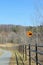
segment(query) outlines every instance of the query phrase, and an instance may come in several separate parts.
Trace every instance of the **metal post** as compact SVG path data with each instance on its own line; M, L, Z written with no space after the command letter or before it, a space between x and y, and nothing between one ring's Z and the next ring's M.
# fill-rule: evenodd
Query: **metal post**
M29 45L29 65L31 65L31 54L30 47L30 43Z

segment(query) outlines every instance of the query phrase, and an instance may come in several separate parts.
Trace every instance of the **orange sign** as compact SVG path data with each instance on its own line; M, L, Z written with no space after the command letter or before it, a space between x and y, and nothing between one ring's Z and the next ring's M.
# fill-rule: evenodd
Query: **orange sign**
M32 32L31 31L27 31L27 33L26 33L28 37L31 37L32 36Z

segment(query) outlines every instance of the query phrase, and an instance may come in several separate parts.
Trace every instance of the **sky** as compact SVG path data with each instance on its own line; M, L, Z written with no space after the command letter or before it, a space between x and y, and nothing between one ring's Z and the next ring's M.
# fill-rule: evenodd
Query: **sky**
M43 0L0 0L0 24L9 24L20 25L27 26L40 25L43 21L43 9L42 11L43 7Z

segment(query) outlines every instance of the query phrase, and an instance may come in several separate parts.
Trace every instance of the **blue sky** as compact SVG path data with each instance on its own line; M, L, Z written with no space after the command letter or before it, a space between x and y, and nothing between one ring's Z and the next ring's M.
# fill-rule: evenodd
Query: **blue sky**
M27 25L30 26L30 25L40 25L40 23L42 22L42 17L40 17L40 15L42 16L43 13L42 8L43 8L43 0L0 0L0 24L14 24L14 25L26 25L27 26ZM36 8L38 11L36 11ZM38 9L37 8L38 8Z

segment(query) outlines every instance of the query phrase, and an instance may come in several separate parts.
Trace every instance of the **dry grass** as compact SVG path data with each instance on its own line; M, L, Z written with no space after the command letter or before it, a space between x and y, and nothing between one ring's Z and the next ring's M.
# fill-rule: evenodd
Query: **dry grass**
M0 42L0 47L8 47L19 46L18 44L9 43L1 44Z
M16 49L12 50L14 49L8 49L8 46L9 47L18 46L18 44L7 43L5 44L0 44L0 47L4 47L7 51L8 50L12 53L12 56L11 56L9 65L16 65L16 61L15 54L16 51L17 55L20 55L22 58L22 55L16 50L18 49L14 50ZM29 64L29 60L26 61L24 60L25 65L28 65ZM32 65L35 65L34 61L33 63L32 61ZM19 61L21 62L20 59Z
M4 52L0 52L0 57L3 53Z
M0 44L0 47L12 47L14 45L11 43L7 43L3 44Z

